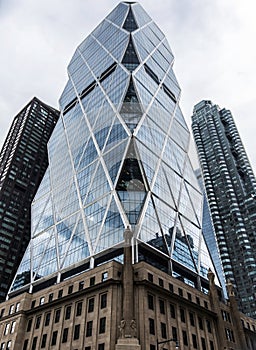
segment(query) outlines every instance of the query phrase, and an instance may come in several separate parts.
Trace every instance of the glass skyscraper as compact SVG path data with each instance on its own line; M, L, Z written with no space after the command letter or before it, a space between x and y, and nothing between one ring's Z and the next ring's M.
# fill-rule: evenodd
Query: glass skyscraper
M112 259L123 260L124 231L128 226L133 232L132 244L133 262L146 261L198 288L207 288L207 272L209 267L214 270L204 240L201 229L202 195L188 156L190 134L179 106L180 89L173 70L173 54L163 33L138 3L121 2L77 48L68 67L68 81L60 98L61 115L48 144L49 166L32 204L32 223L31 240L10 291L11 296L26 290L37 290L46 285L57 283L73 275Z
M235 286L241 309L244 313L252 317L256 318L256 239L256 181L234 121L230 111L225 109L221 109L210 101L202 101L195 106L192 118L192 126L201 165L205 186L222 262L226 279L230 279Z
M33 98L14 119L1 151L0 158L0 301L4 300L29 242L30 238L31 211L30 209L33 198L43 177L48 165L47 148L47 143L59 116L58 111L42 102L38 98Z

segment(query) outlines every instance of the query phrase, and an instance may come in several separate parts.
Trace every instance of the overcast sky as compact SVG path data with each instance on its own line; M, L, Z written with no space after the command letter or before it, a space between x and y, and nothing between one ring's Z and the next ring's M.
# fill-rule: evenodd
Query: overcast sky
M220 106L231 110L250 160L256 173L256 67L256 23L255 18L256 4L254 0L139 0L141 4L166 35L175 56L174 70L182 90L181 106L188 124L190 125L193 106L202 99L209 99ZM58 107L58 101L67 79L66 68L76 48L80 43L119 2L114 0L0 0L0 41L1 45L0 64L0 147L4 141L14 116L35 96L54 107Z

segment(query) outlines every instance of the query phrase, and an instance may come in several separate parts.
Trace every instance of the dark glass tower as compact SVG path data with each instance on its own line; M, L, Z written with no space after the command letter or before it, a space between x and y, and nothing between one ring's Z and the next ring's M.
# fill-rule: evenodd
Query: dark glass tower
M10 296L25 290L33 291L63 280L86 269L91 268L111 259L123 260L124 231L128 226L133 232L132 242L133 263L144 260L198 288L207 287L207 272L209 267L213 268L201 231L202 195L188 156L190 134L179 106L180 89L173 71L173 55L165 36L139 4L121 2L77 48L68 67L69 78L60 100L61 116L48 144L49 166L32 205L32 225L31 240L11 289Z
M222 262L226 279L230 279L235 286L241 309L244 313L252 317L256 318L256 201L256 181L230 111L225 109L221 109L210 101L202 101L195 106L192 118L192 126L203 174L204 181Z
M0 156L0 301L4 300L30 239L31 212L30 208L32 200L42 179L48 165L47 148L47 143L59 116L59 112L43 103L34 97L33 100L23 108L21 112L15 117L2 149Z

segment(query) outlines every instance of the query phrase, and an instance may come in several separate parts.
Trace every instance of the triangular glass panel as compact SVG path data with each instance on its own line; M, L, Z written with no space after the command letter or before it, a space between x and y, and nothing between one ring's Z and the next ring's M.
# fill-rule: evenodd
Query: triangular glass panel
M134 15L133 15L131 7L130 6L128 14L124 23L123 28L128 31L131 32L137 29L138 29L138 27L135 20Z
M43 197L39 200L33 203L32 217L31 220L31 237L32 237L45 230L49 227L53 225L54 221L53 216L53 210L52 205L51 196L50 194L47 196Z
M88 204L96 200L100 200L101 204L101 205L105 205L105 199L100 199L108 193L111 191L104 169L100 161L96 172L94 178L93 176L92 182L90 188L89 194L84 204Z
M128 136L128 135L122 124L120 122L118 118L117 117L111 129L111 131L108 137L106 145L104 149L104 153L110 149L114 147L123 140L127 138Z
M174 170L178 173L181 174L183 173L185 160L186 154L183 149L182 149L173 141L169 138L168 138L163 155L163 160Z
M90 137L83 151L78 168L80 170L87 166L88 165L95 160L98 156L98 154L92 138L93 137ZM77 162L78 161L75 161L75 165Z
M122 2L117 5L107 17L107 19L111 21L116 24L116 25L121 26L127 13L128 9L128 4L126 4Z
M153 149L155 153L159 156L163 150L163 146L166 135L150 118L146 117L145 117L142 124L139 129L137 135L138 139L145 144L148 148L152 150Z
M144 203L146 195L146 190L139 163L137 154L136 153L133 141L131 141L126 157L124 161L122 169L117 183L116 190L123 206L123 207L131 225L135 225L137 221Z
M127 145L127 140L126 140L105 154L103 158L109 173L109 175L113 183L114 185L115 183L117 174L120 168L121 163L125 152L125 149Z
M35 280L51 274L52 273L57 272L58 268L57 259L57 255L55 237L54 233L53 233L50 240L48 245L40 264L39 268L34 277Z
M76 218L77 220L77 215L74 215L70 218L72 219L72 223L70 219L68 223L65 220L60 223L57 225L56 226L57 234L58 246L59 258L61 262L66 251L67 247L72 235L72 232L75 226Z
M106 209L110 199L110 195L107 195L84 209L84 213L85 213L88 230L90 237L90 242L93 248L95 246L95 242L103 224L104 216L105 218Z
M110 248L119 243L123 241L123 236L124 228L125 228L121 217L119 208L117 206L114 198L112 198L110 206L106 217L104 223L100 236L98 239L96 248L96 252L99 252L108 248Z
M166 254L168 254L168 249L165 238L163 235L156 212L154 203L153 203L152 199L150 199L148 205L145 215L143 219L142 226L139 235L139 239L145 242L155 248Z
M30 266L31 262L31 240L22 259L22 261L19 267L18 273L15 278L14 282L11 288L11 291L15 290L29 283L30 283L31 277L31 270Z
M82 202L84 202L85 199L88 193L89 187L92 179L94 175L97 162L98 161L95 161L87 167L85 168L77 174L77 180L79 188L79 191Z
M153 198L157 214L161 227L166 244L168 247L170 251L172 243L172 238L171 234L172 230L175 225L175 223L177 212L168 205L158 198L157 199L154 195Z
M143 166L148 184L151 188L151 184L154 174L155 176L156 167L159 159L149 148L145 147L142 143L138 142L135 144L137 145L141 161Z
M201 190L197 179L193 168L190 160L188 156L186 158L186 164L184 170L183 176L186 181L192 186L200 192L201 192Z
M135 90L132 77L131 77L130 81L125 98L124 99L123 104L121 108L120 113L125 122L131 131L133 131L136 127L141 118L142 114L142 110Z
M68 245L68 247L64 260L63 264L60 268L64 268L76 263L77 261L81 261L88 257L90 254L88 246L88 243L86 238L85 231L82 219L80 218L76 223L72 237Z
M183 182L180 196L179 203L179 212L185 217L189 220L198 225L200 225L199 224L193 205L191 202L187 188L185 182ZM201 203L202 201L202 196L201 198ZM198 203L195 204L198 205Z
M173 207L175 207L174 202L172 191L174 185L170 183L167 174L164 170L162 166L160 166L156 179L154 183L154 186L152 190L155 195L162 200L169 204Z
M195 243L192 236L187 232L186 232L184 227L183 226L179 220L177 226L170 230L171 235L175 235L175 241L172 253L172 259L187 267L193 271L198 272L197 266L198 260L198 251L195 247Z
M48 167L43 178L37 191L33 201L32 204L33 206L33 202L37 201L39 198L50 192L51 189L50 184L50 168Z
M54 229L49 229L51 230L42 233L36 237L33 238L32 245L32 267L33 275L36 275L36 271L37 271L46 250L47 250L49 243L54 235Z
M132 39L132 36L130 36L129 42L123 58L122 63L131 73L140 63L135 50Z

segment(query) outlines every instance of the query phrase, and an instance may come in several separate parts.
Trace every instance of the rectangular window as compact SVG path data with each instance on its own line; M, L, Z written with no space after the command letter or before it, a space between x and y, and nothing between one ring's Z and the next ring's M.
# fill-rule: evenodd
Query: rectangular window
M164 300L160 299L159 302L160 313L163 314L165 314L165 304Z
M150 350L156 350L156 346L152 344L150 344Z
M166 339L167 337L166 324L161 322L161 334L162 338Z
M206 322L207 329L209 333L212 333L211 324L210 320L207 319Z
M8 322L5 326L4 335L7 335L10 327L10 325Z
M41 348L45 348L46 347L47 335L48 334L43 334L41 344Z
M154 297L152 295L148 294L148 307L150 310L154 310Z
M106 281L108 278L108 272L103 272L102 275L102 282Z
M86 327L86 337L88 337L92 336L92 333L93 321L88 321Z
M108 307L107 306L107 293L103 294L101 296L101 307L100 305L101 309Z
M35 328L38 329L40 327L41 319L41 315L36 318Z
M91 346L86 346L84 350L91 350Z
M193 347L194 349L198 349L197 340L197 338L195 334L192 334L192 339Z
M84 289L84 281L80 281L79 284L79 288L78 286L79 291Z
M58 323L60 319L61 309L59 309L55 311L55 315L54 322L57 323Z
M153 335L155 335L155 328L154 319L149 318L149 333Z
M164 287L164 283L163 279L159 278L158 280L159 282L159 286Z
M8 342L7 340L6 349L6 350L10 350L11 348L12 343L10 339Z
M90 280L90 286L96 285L95 284L95 277L91 277Z
M50 293L48 298L48 302L51 302L53 299L53 293Z
M187 295L189 301L192 301L192 297L191 293L188 292Z
M9 311L9 315L13 314L14 312L14 304L10 306Z
M204 329L203 326L203 321L201 317L198 317L198 321L199 327L202 331Z
M36 301L37 300L33 300L31 303L31 309L33 309L35 307Z
M37 341L37 337L34 337L32 343L32 345L31 350L36 350Z
M79 339L80 333L80 324L77 324L76 326L75 324L74 333L73 339L75 340Z
M5 348L5 342L3 342L2 344L1 342L0 349L0 350L4 350Z
M65 320L71 319L70 318L71 314L71 307L69 304L67 307L66 305L65 314Z
M196 302L199 306L200 305L200 301L199 297L196 297Z
M2 318L4 314L5 309L1 309L0 316L0 318ZM1 349L1 348L0 347L0 349Z
M151 282L153 282L153 274L149 273L148 274L148 280Z
M188 344L187 332L184 330L182 330L182 335L184 347L185 346L189 345Z
M88 301L88 313L95 311L94 310L94 298L90 298Z
M181 322L185 322L184 323L186 322L185 315L185 310L182 308L180 308L180 314Z
M45 301L45 297L41 297L39 303L39 305L43 305Z
M173 340L177 340L177 328L176 327L172 327L172 338Z
M100 318L99 328L99 332L100 334L105 333L106 327L106 317L102 317L104 318Z
M208 309L208 305L207 301L204 301L204 305L206 309Z
M183 290L180 288L178 288L178 292L179 296L183 296Z
M62 343L66 343L68 339L68 333L69 329L68 328L64 328L62 338Z
M63 295L63 289L62 289L58 291L58 298L61 298Z
M25 339L23 346L23 350L27 350L28 348L28 339ZM3 350L1 347L0 350Z
M77 303L76 306L76 316L81 316L82 312L82 310L83 302L81 301Z
M169 290L172 294L174 290L173 285L174 284L169 283Z
M98 345L98 350L105 350L105 345L106 344L102 343Z
M14 333L16 324L16 321L13 321L12 324L10 332L11 334Z
M201 337L201 340L202 350L206 350L206 343L205 338Z
M176 317L175 306L172 304L170 304L170 311L171 317L175 319Z
M32 325L32 319L29 319L27 325L27 330L25 331L30 332Z
M70 285L68 288L68 294L71 294L73 291L73 285Z
M191 312L189 312L189 314L190 322L191 326L195 326L195 321L194 314Z
M58 331L54 331L52 334L52 339L51 343L52 347L54 345L56 345L57 341L57 339Z
M47 313L45 317L45 321L44 325L47 326L49 325L51 316L51 315L50 311L49 313Z
M16 305L15 310L15 312L18 312L20 308L20 303L19 301Z
M213 341L210 340L210 350L216 350L214 349L214 345Z

